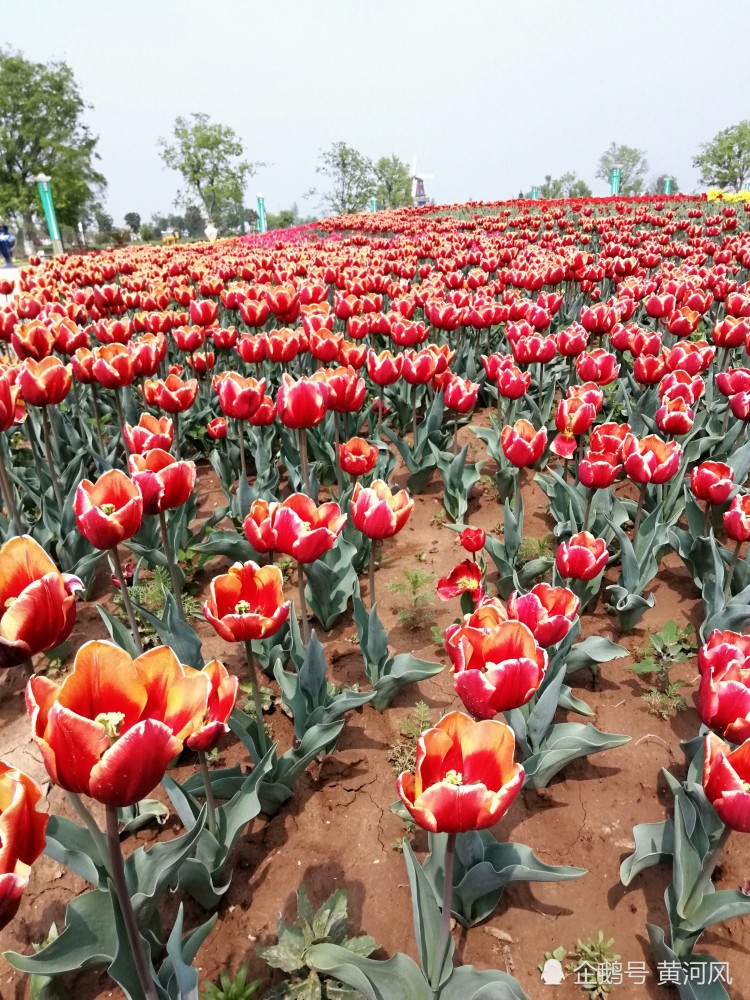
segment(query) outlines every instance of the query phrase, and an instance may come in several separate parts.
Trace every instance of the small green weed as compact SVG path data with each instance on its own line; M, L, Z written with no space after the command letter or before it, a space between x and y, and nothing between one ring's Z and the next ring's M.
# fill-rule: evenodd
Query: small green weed
M670 676L671 666L691 658L696 649L694 633L692 625L680 630L674 621L668 621L660 632L649 637L647 648L641 651L642 659L626 668L641 676L653 676L655 682L642 696L652 713L664 719L669 718L686 707L686 701L679 689L684 686L683 681L673 681Z
M403 719L400 726L401 738L390 747L386 756L396 773L400 774L405 771L413 771L416 763L416 747L417 741L422 732L431 727L433 723L433 713L427 704L423 701L419 701L410 714Z
M431 574L425 573L418 569L403 571L404 582L388 582L387 587L393 594L408 596L409 606L399 610L398 615L400 622L405 626L413 630L426 626L434 619L435 612L433 607L435 598L435 577Z

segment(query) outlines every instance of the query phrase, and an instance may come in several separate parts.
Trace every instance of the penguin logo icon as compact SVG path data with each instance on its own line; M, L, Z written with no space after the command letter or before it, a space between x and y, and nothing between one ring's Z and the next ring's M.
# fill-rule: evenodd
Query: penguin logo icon
M542 971L541 978L542 982L546 985L557 985L563 982L565 978L562 966L559 960L555 959L548 959L545 963Z

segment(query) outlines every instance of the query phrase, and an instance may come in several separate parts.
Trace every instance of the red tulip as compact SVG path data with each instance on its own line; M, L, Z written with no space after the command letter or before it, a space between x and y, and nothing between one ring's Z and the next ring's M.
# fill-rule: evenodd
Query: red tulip
M724 396L729 397L742 392L750 392L750 369L742 368L729 369L716 375L716 385Z
M143 514L143 498L137 486L121 470L113 469L105 473L94 483L84 479L77 489L74 504L75 517L79 532L96 548L104 550L112 548L136 534L141 526Z
M655 419L658 429L663 433L669 435L683 435L688 433L693 425L695 414L684 398L679 397L666 400L662 406L657 409Z
M29 881L31 866L44 851L46 843L45 831L49 817L36 808L42 796L42 790L31 777L4 761L0 760L0 929L4 928L17 913L22 895Z
M566 357L575 357L583 354L586 349L588 338L587 332L582 325L575 323L570 326L559 331L557 335L557 347L561 356Z
M537 431L529 421L521 419L511 426L506 424L501 433L501 442L504 455L512 464L518 467L523 467L535 464L543 455L547 441L547 433L546 428L542 427Z
M451 635L453 646L454 687L465 706L475 717L489 719L498 713L520 707L531 699L543 680L548 664L547 654L537 643L529 628L518 621L504 621L493 628L479 630L457 626L458 631Z
M437 363L434 355L428 349L418 351L410 350L403 353L403 361L402 374L405 381L410 385L421 384L427 384L435 376Z
M447 576L440 579L437 585L437 593L441 600L450 600L460 596L465 593L470 593L475 605L484 595L484 588L482 574L479 564L472 560L465 560L453 568Z
M220 661L213 659L203 667L202 673L210 682L206 711L203 721L185 741L185 745L192 751L207 752L214 747L221 736L229 732L228 721L235 707L239 683L238 678L230 675Z
M211 326L217 322L218 314L218 303L213 301L205 300L191 301L189 306L190 318L190 322L197 326L206 327Z
M262 404L266 387L266 379L245 378L237 373L232 371L221 373L215 376L212 383L213 389L217 394L222 411L227 417L243 420L249 420Z
M10 373L6 371L0 373L0 433L8 431L23 418L25 411L24 403L20 393L20 386L14 383Z
M54 347L54 334L45 324L37 320L33 320L32 322L18 325L12 332L10 338L11 344L18 358L22 361L28 358L40 361L51 354Z
M372 381L379 386L383 387L395 383L401 375L403 366L403 358L401 354L395 355L386 350L378 353L370 349L367 356L367 370Z
M597 426L592 429L589 442L590 450L597 453L603 452L612 453L620 462L622 450L622 445L625 439L631 432L630 424L605 423Z
M38 362L30 358L24 361L18 376L18 382L24 399L27 404L39 407L59 404L69 393L72 383L71 368L55 357L49 357Z
M622 467L618 462L616 456L611 453L603 452L596 452L589 450L578 465L578 477L582 485L590 489L605 489L613 485Z
M725 738L736 744L741 743L750 738L750 637L733 632L714 630L705 644L698 650L698 664L702 675L697 701L699 716L705 725L720 731Z
M138 342L131 342L131 353L135 375L150 378L155 375L167 352L167 346L166 339L163 333L152 334L147 332Z
M465 550L471 553L475 553L483 549L486 539L486 532L480 528L466 527L459 535L459 539L460 543Z
M131 455L129 461L131 478L142 494L144 514L153 515L182 506L189 498L194 488L196 480L196 470L195 463L191 461L179 461L166 451L157 448L140 455Z
M356 482L350 505L350 512L353 523L358 530L371 539L377 540L393 536L403 528L413 509L414 503L407 490L402 490L394 495L383 480L374 480L366 489Z
M197 351L203 346L206 338L206 329L201 326L187 326L172 330L172 336L176 345L182 352L191 353Z
M715 346L722 349L735 348L741 345L750 331L750 320L743 318L737 318L726 315L723 320L715 324L712 333L712 339Z
M314 379L303 376L296 382L286 371L282 376L282 381L277 393L276 402L277 413L280 420L287 428L307 428L318 425L324 418L327 410L330 391L326 382L319 379Z
M734 541L739 543L750 540L750 495L741 496L737 494L732 501L729 509L723 516L724 529L728 537Z
M476 403L480 385L469 380L455 376L443 386L445 406L449 409L461 414L469 413Z
M144 397L148 405L156 407L168 413L176 414L184 412L192 406L196 398L198 390L198 379L191 379L185 382L176 374L170 374L163 380L145 381L144 386Z
M280 503L270 505L272 529L275 537L273 548L303 563L313 562L333 547L347 520L347 515L342 515L338 504L334 502L325 503L318 507L313 500L302 493L294 493Z
M131 347L117 343L111 343L94 349L91 367L91 372L94 379L105 388L117 390L133 383L135 376ZM74 356L72 362L75 371L76 360L80 354L79 350Z
M568 579L576 579L586 581L593 580L603 571L608 561L608 555L606 543L603 539L596 539L589 531L582 531L559 545L555 556L556 568L562 577Z
M666 442L655 435L649 435L639 440L631 433L625 437L622 447L622 458L626 474L637 484L664 484L678 472L682 452L680 445L675 442Z
M226 439L228 427L226 420L222 417L217 417L210 421L206 426L206 430L209 437L214 440Z
M168 451L172 446L174 438L173 422L170 418L164 417L159 418L147 413L142 413L137 425L124 424L122 430L130 454L141 454L153 449L158 448Z
M251 560L243 564L238 562L231 566L226 574L215 577L210 583L208 600L203 607L204 615L220 637L229 642L245 642L274 635L288 618L291 603L283 601L283 577L277 566L271 565L260 567Z
M359 437L354 437L339 446L339 463L342 470L354 477L366 475L373 470L377 461L379 451L378 447Z
M490 720L475 722L462 713L454 712L443 717L435 727L424 732L418 739L415 774L402 773L397 780L398 795L418 825L434 833L457 833L488 828L497 823L507 810L523 784L524 772L522 765L513 762L515 741L512 730L503 723Z
M68 791L86 794L109 806L130 806L146 796L162 778L170 761L182 751L183 741L201 725L206 713L210 682L202 672L180 664L172 649L164 646L154 648L133 660L126 652L108 641L88 641L77 651L72 672L60 687L46 676L34 675L27 686L26 701L34 737L51 780Z
M128 344L132 337L135 331L134 325L132 320L125 318L111 318L113 319L102 320L93 324L92 329L97 340L102 344L110 344L117 343L123 345Z
M267 358L267 342L264 334L256 335L247 334L240 337L235 349L245 363L260 364Z
M750 832L750 741L746 740L735 750L713 734L708 734L705 738L705 754L703 776L703 785L706 796L724 825L731 829L743 832Z
M529 593L521 595L514 590L509 597L507 610L509 619L519 621L530 629L536 641L543 647L551 646L561 641L568 633L580 609L580 599L570 590L564 587L555 587L543 582L534 586Z
M576 371L581 379L593 382L600 386L604 386L613 382L618 376L621 367L616 363L616 356L600 348L580 354L576 361Z
M60 573L54 563L38 543L28 536L11 538L0 549L0 668L15 666L28 660L35 654L56 647L70 635L76 619L75 594L84 585L77 577Z
M720 505L726 502L734 486L733 471L730 466L720 462L706 461L690 470L690 487L697 500L716 505Z
M355 369L351 367L338 367L334 369L325 369L313 376L322 378L328 388L328 398L327 403L328 409L338 412L354 412L360 409L365 399L367 390L364 379L359 377Z
M249 421L252 426L268 426L274 423L276 418L276 404L271 396L264 395L260 404L251 416Z

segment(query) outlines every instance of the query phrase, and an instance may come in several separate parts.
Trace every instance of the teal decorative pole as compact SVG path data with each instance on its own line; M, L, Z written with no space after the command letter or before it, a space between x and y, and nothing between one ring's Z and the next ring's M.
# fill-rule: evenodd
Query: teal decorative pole
M375 197L370 198L368 207L370 212L377 212L378 208L377 201Z
M663 193L666 195L671 195L672 191L673 183L673 178L669 177L665 177L663 184Z
M610 170L610 177L611 195L616 196L620 194L621 180L621 168L615 167Z
M539 200L541 195L540 192L540 188L537 186L533 186L531 189L531 198L535 200Z
M258 225L258 231L264 234L267 230L267 223L265 205L265 201L262 194L258 194L257 199Z
M51 177L41 173L32 179L37 185L45 216L53 250L53 255L57 255L63 253L63 246L57 221L50 185Z

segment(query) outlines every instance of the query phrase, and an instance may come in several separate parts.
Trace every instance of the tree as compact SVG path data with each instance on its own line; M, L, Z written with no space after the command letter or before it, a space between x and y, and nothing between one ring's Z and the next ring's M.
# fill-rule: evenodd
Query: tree
M362 211L366 206L368 199L373 196L375 188L373 173L373 166L370 160L343 142L336 142L327 150L320 154L320 163L315 171L329 179L332 189L322 195L323 204L334 214L347 214Z
M750 120L744 120L738 124L720 131L709 143L704 144L700 147L701 151L693 160L693 165L701 171L701 183L722 188L730 188L736 191L742 190L750 180Z
M105 211L100 205L93 208L93 215L99 234L105 237L110 236L115 230L114 222L112 216Z
M141 228L141 218L139 213L135 212L129 212L124 215L124 221L127 227L134 233L139 233Z
M663 194L666 180L671 180L671 194L675 194L679 193L679 184L676 178L670 174L662 173L652 183L650 187L651 193L658 194Z
M375 197L379 208L396 208L411 205L411 190L412 182L408 167L395 154L388 157L382 157L374 164L373 169L375 184Z
M242 205L244 192L247 181L261 164L248 162L242 158L244 151L242 143L231 127L211 122L208 115L194 112L187 118L181 116L176 119L173 128L173 141L159 140L161 155L166 166L182 175L185 186L177 201L186 206L198 201L209 219L218 223L226 212Z
M620 168L621 172L620 193L624 195L637 195L643 191L645 174L648 170L648 163L644 151L637 148L613 142L603 154L600 159L596 177L609 183L611 170L616 167Z
M188 204L185 209L184 221L189 237L194 238L203 237L206 224L206 221L197 205L192 204Z
M52 177L51 186L59 224L75 227L86 218L93 203L106 185L105 179L95 168L97 137L92 134L83 119L88 106L82 99L71 69L64 62L36 63L27 60L18 52L0 49L0 204L13 221L29 233L42 210L33 178L41 172Z
M293 204L290 208L281 210L277 213L267 213L266 221L269 230L286 229L296 226L299 218L297 205Z
M550 175L545 175L544 183L540 187L540 194L543 199L579 198L591 197L592 192L588 185L573 172L567 172L558 178L554 178Z

